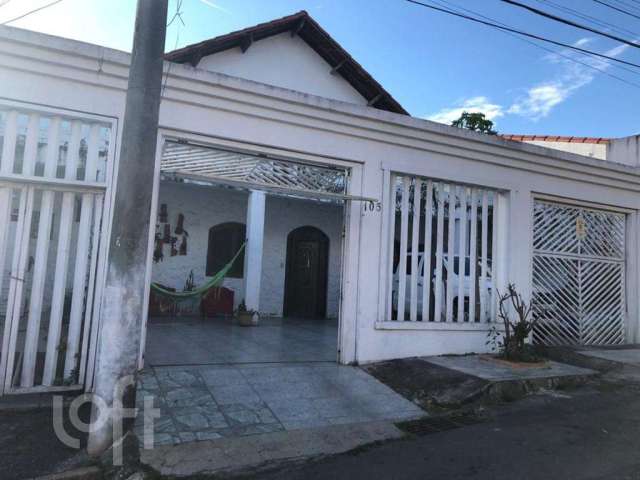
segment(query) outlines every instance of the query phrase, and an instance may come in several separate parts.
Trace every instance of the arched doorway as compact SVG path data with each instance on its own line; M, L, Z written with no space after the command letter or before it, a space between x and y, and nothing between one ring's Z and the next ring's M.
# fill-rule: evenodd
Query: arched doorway
M284 316L310 318L324 318L326 314L328 267L329 237L317 228L310 226L303 226L290 232L287 240L284 309Z

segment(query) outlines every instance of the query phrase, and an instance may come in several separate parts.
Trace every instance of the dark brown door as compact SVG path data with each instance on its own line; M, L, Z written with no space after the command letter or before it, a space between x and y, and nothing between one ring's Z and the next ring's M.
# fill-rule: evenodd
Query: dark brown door
M329 239L322 231L314 227L306 226L293 230L289 235L287 241L284 311L284 316L311 318L324 318L326 314L328 257Z

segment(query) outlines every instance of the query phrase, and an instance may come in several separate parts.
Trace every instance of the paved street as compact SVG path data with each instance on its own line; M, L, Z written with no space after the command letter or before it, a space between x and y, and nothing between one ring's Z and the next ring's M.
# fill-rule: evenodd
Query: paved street
M576 391L532 396L518 402L488 411L489 420L479 424L404 440L390 442L351 453L258 475L262 479L398 479L510 479L591 479L640 479L640 388L628 386L621 388L606 385L598 387L584 387Z

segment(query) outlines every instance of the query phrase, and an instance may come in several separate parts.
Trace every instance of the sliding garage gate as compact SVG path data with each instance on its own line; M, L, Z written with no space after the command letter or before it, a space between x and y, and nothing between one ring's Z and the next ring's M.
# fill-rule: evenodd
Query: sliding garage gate
M533 252L533 270L534 312L539 321L533 335L536 343L551 345L610 345L624 343L625 336L625 214L537 200L534 205Z
M0 333L2 340L0 351L0 393L21 393L82 388L90 374L92 353L90 345L96 329L90 330L99 293L94 291L97 284L99 267L98 254L109 168L111 124L101 120L53 111L0 106Z

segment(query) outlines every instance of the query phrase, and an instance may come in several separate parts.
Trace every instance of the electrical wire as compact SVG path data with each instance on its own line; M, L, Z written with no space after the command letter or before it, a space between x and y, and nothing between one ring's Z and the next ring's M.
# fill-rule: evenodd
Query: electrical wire
M628 34L636 37L640 37L640 34L631 30L625 28L597 18L564 5L562 5L550 0L536 0L539 2L561 11L593 23L604 28L607 28L619 32L624 35Z
M627 15L635 18L640 20L640 16L636 15L625 10L612 5L600 0L594 0L594 3L595 2L609 8Z
M6 25L8 24L24 18L32 14L36 13L52 6L56 4L61 2L63 0L54 0L54 1L33 10L27 12L19 16L3 22L0 25Z
M593 65L571 57L562 53L546 47L526 38L523 38L510 32L500 31L503 33L535 47L569 61L583 66L633 87L640 88L640 84L631 81L606 71ZM506 26L504 23L473 10L468 9L453 3L446 0L431 0L440 5L445 4L457 9L500 24ZM621 65L612 64L604 60L600 60L610 66L622 69L632 74L640 76L640 73Z
M416 0L404 0L410 3L444 13L501 30L510 32L563 47L583 53L606 59L619 63L635 67L640 69L640 64L638 64L599 53L547 38L509 27L502 26L495 23L486 21L450 10L432 5Z
M594 33L636 48L640 48L639 44L630 40L607 33L591 27L574 22L525 4L519 2L514 0L502 0L502 2L527 10L537 15L550 19L554 21L580 29Z
M182 17L182 0L177 0L176 7L176 11L172 17L169 21L166 26L168 27L172 25L172 24L177 18L181 22L184 27L185 23Z
M177 17L179 19L183 26L185 26L182 16L182 0L177 0L176 7L176 11L173 16L171 20L167 24L167 29ZM165 74L161 90L161 101L164 96L173 62L169 61L166 73ZM177 47L179 42L180 34L180 26L181 25L177 24L176 37L175 39L174 50L178 48Z
M634 13L640 13L640 7L638 7L624 0L610 0L616 3L621 5L624 7L632 9L633 12L634 10Z

